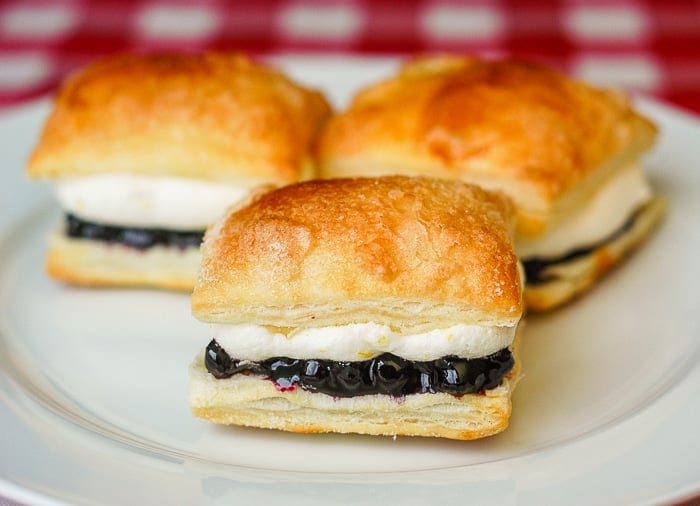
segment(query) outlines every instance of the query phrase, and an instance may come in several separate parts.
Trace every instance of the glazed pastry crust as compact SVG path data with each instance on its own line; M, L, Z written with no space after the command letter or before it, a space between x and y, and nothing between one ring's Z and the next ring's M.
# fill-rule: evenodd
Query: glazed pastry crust
M310 148L320 126L330 113L329 105L321 93L300 87L276 70L254 62L242 54L213 52L197 55L175 54L142 55L130 54L110 56L95 62L65 81L55 100L54 107L27 167L28 175L35 178L55 178L113 172L237 181L256 184L262 181L283 184L311 177L314 169Z
M515 365L500 386L480 394L470 394L458 397L447 394L414 394L398 399L384 395L373 395L345 398L337 398L321 393L312 393L298 388L290 392L279 392L271 381L254 376L239 375L217 380L205 370L202 353L195 360L190 369L189 403L193 414L202 419L221 424L247 426L303 433L315 433L334 432L392 436L396 435L434 437L469 440L493 435L507 429L512 409L511 395L520 377L520 362L515 351Z
M436 179L397 177L320 180L305 182L261 194L248 205L232 211L207 231L202 248L202 263L192 298L193 314L202 321L229 323L250 323L280 327L320 326L372 321L398 327L458 323L514 325L522 313L519 265L510 241L510 205L504 197L461 182Z
M357 94L347 110L332 118L323 131L317 148L323 177L369 176L397 173L461 179L505 192L514 200L519 216L519 234L536 235L563 214L574 211L617 169L636 159L651 146L657 130L651 122L634 111L625 96L615 91L599 89L569 78L543 66L514 60L488 61L469 57L446 56L419 58L407 63L396 76L371 86Z
M126 246L85 239L74 239L56 231L49 239L49 247L46 259L46 268L48 275L57 280L77 285L92 286L143 287L188 291L192 290L200 258L199 248L189 248L185 250L158 246L142 251Z
M548 282L526 285L525 294L525 302L528 310L541 311L549 310L562 305L584 292L600 278L629 255L641 244L660 222L665 210L665 201L659 197L655 197L641 209L632 227L623 234L610 242L594 250L590 254L565 264L552 267L544 272L554 274L555 278Z

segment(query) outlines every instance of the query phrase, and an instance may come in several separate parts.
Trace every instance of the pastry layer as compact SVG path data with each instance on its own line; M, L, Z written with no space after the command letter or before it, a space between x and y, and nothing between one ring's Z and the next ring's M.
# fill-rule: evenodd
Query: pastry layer
M498 326L514 326L522 315L519 265L511 244L509 204L502 196L456 181L396 176L376 179L318 180L292 185L258 196L250 205L234 210L208 230L202 248L202 265L192 299L193 314L201 320L218 323L249 323L282 327L313 327L372 321L398 329L427 327L439 321L443 327L459 323Z
M200 260L199 248L192 247L186 249L158 246L143 250L101 241L68 238L62 233L56 232L50 237L48 253L46 259L46 268L49 275L58 280L86 286L121 286L152 287L188 291L192 289Z
M634 162L651 146L656 134L655 125L634 110L623 94L614 91L597 88L567 77L541 65L514 60L485 60L469 57L445 56L420 58L406 64L397 75L370 86L356 95L348 108L329 121L320 137L318 150L322 175L326 177L370 176L389 174L428 175L462 180L507 193L514 201L518 213L519 236L536 236L551 225L577 211L618 170Z
M59 178L111 173L129 173L147 176L166 176L221 181L261 181L283 184L310 177L313 173L313 159L309 152L318 130L330 112L329 105L321 93L300 86L275 69L257 63L241 54L226 52L209 52L202 54L122 54L109 56L96 61L66 80L60 89L38 144L29 161L27 171L33 178Z

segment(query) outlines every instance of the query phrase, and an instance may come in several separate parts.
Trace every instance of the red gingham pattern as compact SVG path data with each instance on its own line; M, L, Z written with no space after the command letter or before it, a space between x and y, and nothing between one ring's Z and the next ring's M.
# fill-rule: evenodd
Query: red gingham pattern
M406 1L396 0L275 0L206 1L34 0L0 0L0 106L10 106L52 91L67 73L106 53L131 50L166 50L237 49L257 55L280 53L324 53L362 55L408 55L413 53L447 51L493 55L514 55L538 60L574 75L651 94L700 114L700 0L531 0L469 1L439 0ZM13 504L0 497L0 504Z
M105 53L130 50L165 50L238 49L257 55L285 52L381 55L406 55L419 52L454 52L520 56L541 61L561 70L592 81L647 93L700 113L700 3L696 0L592 0L459 1L449 0L398 1L394 0L336 0L236 1L210 0L199 2L153 0L143 1L96 0L92 1L0 0L0 106L14 104L43 94L53 89L68 72Z

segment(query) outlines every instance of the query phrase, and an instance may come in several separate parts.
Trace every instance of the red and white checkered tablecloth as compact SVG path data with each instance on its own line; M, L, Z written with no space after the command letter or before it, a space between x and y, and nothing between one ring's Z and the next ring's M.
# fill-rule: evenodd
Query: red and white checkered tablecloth
M519 56L534 59L590 81L646 93L700 114L700 0L495 0L432 0L412 1L390 0L238 0L172 1L161 0L0 0L0 109L49 93L66 74L102 54L130 50L167 50L236 49L259 55L290 53L373 55L407 55L422 52L454 52ZM13 504L0 497L0 504Z
M447 51L518 55L543 61L571 74L593 81L651 94L700 114L700 2L696 0L592 0L461 1L447 0L400 1L394 0L316 0L238 1L210 0L195 2L155 0L147 1L93 0L0 0L0 107L14 104L43 94L54 88L65 74L101 54L124 50L199 49L239 49L258 55L283 52L379 55Z

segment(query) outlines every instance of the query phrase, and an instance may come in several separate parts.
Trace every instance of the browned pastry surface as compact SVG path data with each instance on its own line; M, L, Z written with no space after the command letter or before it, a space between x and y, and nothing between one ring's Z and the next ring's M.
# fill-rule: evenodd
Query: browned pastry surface
M634 160L653 143L657 130L650 121L635 112L625 96L615 91L600 89L567 77L541 65L514 60L489 61L468 57L420 57L406 64L396 76L371 86L357 94L347 110L334 117L323 131L318 149L322 174L326 177L391 174L419 174L461 179L504 191L513 199L520 216L520 234L536 235L560 214L568 212L583 202L617 169Z
M194 315L204 321L250 323L283 327L338 324L367 321L385 322L395 327L458 323L515 324L521 315L521 289L518 264L510 239L510 206L504 197L465 183L429 178L399 177L319 180L292 185L258 196L249 205L239 208L208 229L202 249L203 259L192 299Z
M53 178L113 172L189 177L216 180L271 181L282 184L311 176L312 162L309 150L320 126L330 112L329 104L319 92L308 90L294 83L278 71L254 62L241 54L213 52L202 54L115 55L96 61L68 79L60 89L38 145L29 162L28 175L38 178Z

